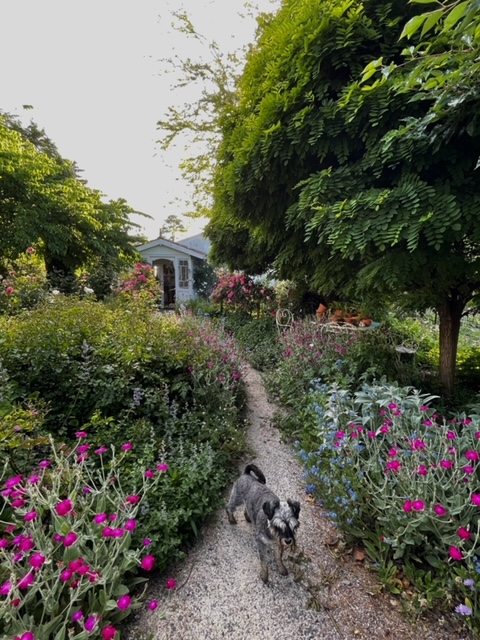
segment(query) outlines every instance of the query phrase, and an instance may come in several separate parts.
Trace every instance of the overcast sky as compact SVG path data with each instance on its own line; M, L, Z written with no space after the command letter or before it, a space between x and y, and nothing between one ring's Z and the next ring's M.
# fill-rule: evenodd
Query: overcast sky
M210 40L214 38L224 50L233 50L254 40L255 23L252 19L239 17L239 13L245 14L242 0L81 0L2 0L0 31L0 109L19 115L25 114L21 105L33 105L34 109L26 114L44 128L63 156L77 162L89 186L100 190L110 198L124 197L134 209L153 215L153 221L137 219L150 239L157 237L160 224L171 213L178 215L185 209L176 202L188 189L181 181L177 165L180 158L178 150L163 154L156 143L159 136L155 126L169 105L181 104L179 93L171 90L172 78L161 59L190 52L185 39L171 28L171 10L186 9L198 31ZM271 0L256 0L262 10L272 10ZM198 222L190 228L191 234L199 230Z

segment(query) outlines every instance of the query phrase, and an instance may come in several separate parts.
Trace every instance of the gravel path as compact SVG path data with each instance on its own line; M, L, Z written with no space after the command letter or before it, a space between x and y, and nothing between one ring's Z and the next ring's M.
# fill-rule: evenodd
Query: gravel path
M161 604L156 611L142 610L122 634L122 640L147 640L150 636L155 640L295 640L470 640L470 634L451 628L443 618L427 621L408 621L399 611L401 603L381 593L373 575L349 554L339 552L338 537L334 529L319 514L304 492L301 467L294 458L290 448L281 442L280 434L270 423L275 408L268 402L260 374L248 368L246 378L250 427L247 445L254 455L245 462L255 462L265 474L268 484L282 500L289 497L301 501L297 556L285 561L290 573L287 577L280 576L272 562L270 569L270 583L264 586L259 577L260 564L252 531L239 508L236 526L229 525L224 511L217 513L203 531L203 538L183 563L170 571L180 588L175 592L166 592L164 579L150 582L149 599L157 598Z

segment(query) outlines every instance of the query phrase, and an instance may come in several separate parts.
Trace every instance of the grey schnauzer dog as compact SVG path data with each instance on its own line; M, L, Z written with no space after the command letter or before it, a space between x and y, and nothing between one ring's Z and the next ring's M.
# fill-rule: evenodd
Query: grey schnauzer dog
M283 554L285 549L295 550L295 535L299 524L298 520L300 509L300 503L292 500L282 501L266 486L266 480L262 471L254 464L247 465L243 474L234 484L226 511L230 524L237 524L234 514L235 509L245 503L245 519L249 522L253 523L255 536L261 564L261 571L260 576L264 583L268 583L268 566L267 561L268 547L273 545L278 568L280 575L287 575L288 572L283 562Z

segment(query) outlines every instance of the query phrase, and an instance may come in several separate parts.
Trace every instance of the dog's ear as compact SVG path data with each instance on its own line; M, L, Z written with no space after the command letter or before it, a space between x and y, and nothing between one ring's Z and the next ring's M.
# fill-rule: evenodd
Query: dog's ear
M277 500L278 501L265 502L263 505L263 510L269 520L270 520L274 517L275 511L280 505L279 501Z
M300 504L298 501L294 501L287 499L287 503L290 507L292 510L295 517L296 518L298 518L300 512L300 508L301 508Z

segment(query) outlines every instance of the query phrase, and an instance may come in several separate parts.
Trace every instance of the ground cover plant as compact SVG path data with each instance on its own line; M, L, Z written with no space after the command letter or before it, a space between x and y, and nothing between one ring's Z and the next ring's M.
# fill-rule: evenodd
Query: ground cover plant
M401 387L383 382L364 385L355 392L320 383L310 391L305 429L301 440L297 442L298 454L304 463L309 485L306 489L316 496L327 511L326 515L353 539L361 540L379 567L383 578L398 593L400 567L421 593L414 601L419 605L448 609L466 617L470 628L480 629L480 602L477 595L480 584L480 496L478 489L480 450L480 412L448 418L435 412L435 398L408 387Z

